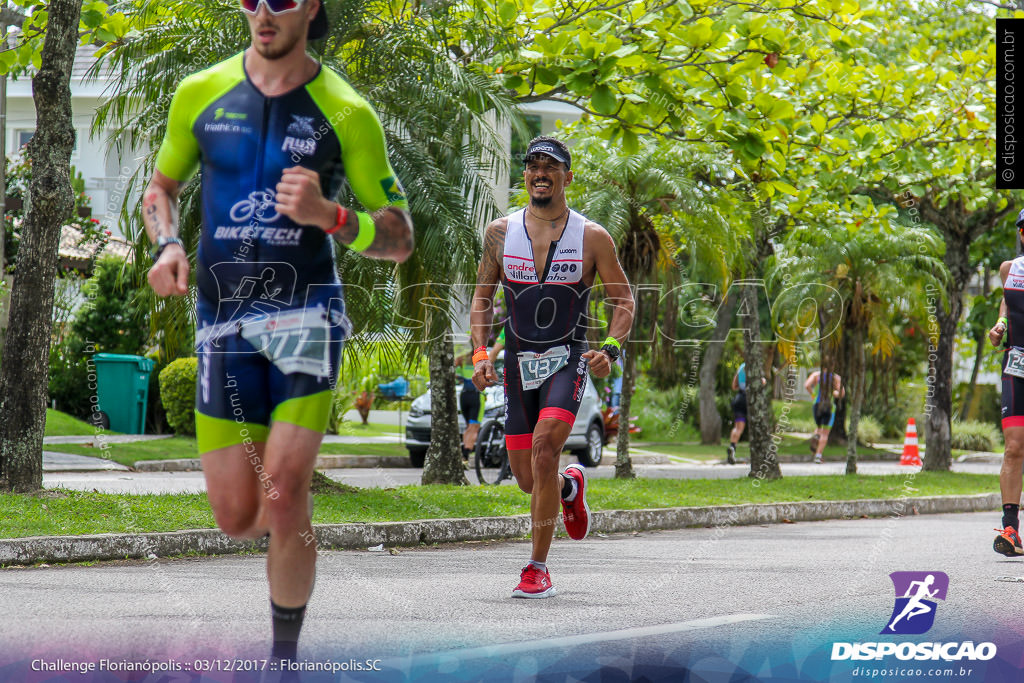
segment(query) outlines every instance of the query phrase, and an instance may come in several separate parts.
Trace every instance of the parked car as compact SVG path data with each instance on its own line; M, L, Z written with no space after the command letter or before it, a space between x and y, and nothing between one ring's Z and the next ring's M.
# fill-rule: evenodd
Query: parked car
M564 448L578 458L580 463L588 467L595 467L601 463L604 441L604 422L601 410L602 405L592 381L588 381L576 420ZM422 467L430 441L431 427L430 396L429 387L427 392L413 400L406 424L406 445L412 466ZM483 396L485 413L504 408L504 389L501 385L486 388ZM458 417L460 434L465 430L465 422L460 412ZM456 406L462 390L462 382L457 382L456 387ZM496 367L501 372L502 364L500 357Z

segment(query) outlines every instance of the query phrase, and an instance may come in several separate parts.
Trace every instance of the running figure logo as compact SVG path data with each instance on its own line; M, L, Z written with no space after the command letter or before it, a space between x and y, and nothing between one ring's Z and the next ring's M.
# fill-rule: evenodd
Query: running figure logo
M912 635L926 633L933 625L936 609L935 599L945 600L949 583L948 575L939 571L921 572L902 571L890 573L894 586L896 598L894 608L887 625L880 634L893 634Z

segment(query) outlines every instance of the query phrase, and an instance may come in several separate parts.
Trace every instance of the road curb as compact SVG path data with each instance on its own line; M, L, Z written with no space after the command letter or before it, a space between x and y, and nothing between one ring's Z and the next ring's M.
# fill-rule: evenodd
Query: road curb
M372 468L392 468L411 467L411 462L407 456L340 455L321 455L317 457L315 468L320 469ZM132 468L139 472L170 472L197 471L201 470L201 462L199 458L187 459L153 460L137 461Z
M591 532L614 533L704 527L719 527L813 521L832 519L989 511L998 509L1002 500L998 493L967 496L940 496L915 498L787 503L602 511L593 513ZM266 541L240 541L229 538L217 530L208 529L158 533L41 537L0 540L0 565L27 565L42 562L76 562L131 559L151 559L188 554L213 555L266 550ZM529 531L529 516L521 515L508 517L438 519L398 522L316 525L315 529L320 549L364 549L375 546L414 546L423 543L446 543L482 540L504 540L524 537Z

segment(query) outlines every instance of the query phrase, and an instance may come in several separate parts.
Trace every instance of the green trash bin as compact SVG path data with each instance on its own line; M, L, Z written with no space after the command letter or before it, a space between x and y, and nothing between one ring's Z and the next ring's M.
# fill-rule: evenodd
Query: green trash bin
M144 432L148 395L149 377L156 364L152 360L141 356L120 354L98 353L93 356L97 378L97 407L101 414L107 418L111 430L128 434L140 434Z

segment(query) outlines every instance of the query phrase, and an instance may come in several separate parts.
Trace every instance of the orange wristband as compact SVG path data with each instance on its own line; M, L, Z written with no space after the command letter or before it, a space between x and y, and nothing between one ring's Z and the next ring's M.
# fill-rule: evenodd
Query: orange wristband
M489 360L489 356L487 352L486 347L481 347L475 351L472 358L474 366L479 362L483 360Z

